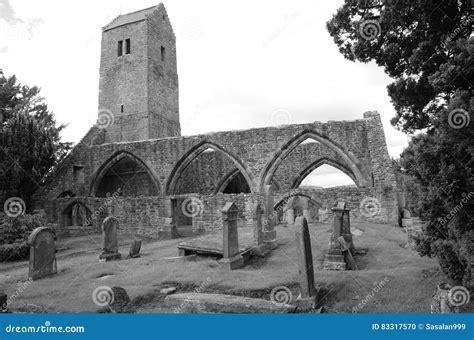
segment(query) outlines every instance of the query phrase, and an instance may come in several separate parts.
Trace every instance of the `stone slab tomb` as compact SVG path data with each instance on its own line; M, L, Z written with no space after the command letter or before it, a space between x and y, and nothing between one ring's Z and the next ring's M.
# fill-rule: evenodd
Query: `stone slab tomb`
M29 277L33 280L37 280L57 273L56 251L55 242L55 236L51 228L43 227L34 229L27 240L30 248L29 261Z
M117 260L121 258L121 254L118 251L118 232L119 220L113 216L108 216L110 217L105 218L102 224L103 240L103 249L102 253L99 257L100 260L105 261Z

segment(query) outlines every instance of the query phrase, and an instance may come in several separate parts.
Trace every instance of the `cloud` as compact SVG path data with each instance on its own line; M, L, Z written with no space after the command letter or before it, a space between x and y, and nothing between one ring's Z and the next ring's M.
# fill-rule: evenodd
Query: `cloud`
M27 31L29 35L29 39L31 39L33 36L33 31L34 29L42 24L43 24L43 19L39 18L31 18L33 19L29 20L26 26ZM0 0L1 1L3 0Z
M4 19L6 23L11 24L22 23L23 21L18 17L17 16L10 3L9 0L0 0L0 19Z

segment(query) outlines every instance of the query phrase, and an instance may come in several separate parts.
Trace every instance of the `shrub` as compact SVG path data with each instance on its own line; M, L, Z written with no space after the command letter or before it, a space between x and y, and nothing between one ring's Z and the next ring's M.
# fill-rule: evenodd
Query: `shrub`
M0 245L0 262L10 261L25 260L29 257L29 247L26 241L25 242Z
M46 216L43 210L39 210L30 214L26 214L15 217L10 217L2 213L0 215L0 262L8 261L23 260L28 258L29 252L29 247L27 243L28 238L32 231L35 229L46 225Z

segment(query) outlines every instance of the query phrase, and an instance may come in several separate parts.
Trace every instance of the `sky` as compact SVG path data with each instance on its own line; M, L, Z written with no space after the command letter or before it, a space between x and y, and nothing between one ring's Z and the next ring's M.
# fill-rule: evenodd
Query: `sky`
M362 119L363 112L377 110L381 115L390 156L397 158L407 143L407 136L393 128L389 122L395 113L385 88L392 81L381 68L372 63L354 63L343 58L324 26L343 1L286 0L169 0L163 2L176 34L177 44L181 127L183 135L279 125L283 123L304 123L318 121ZM0 0L0 66L7 76L15 74L21 83L39 86L58 122L68 124L62 135L64 141L78 142L96 121L98 108L98 90L101 29L118 15L157 5L158 1L142 0L84 0L80 1L48 0ZM353 184L349 177L330 167L319 167L302 184L327 186Z

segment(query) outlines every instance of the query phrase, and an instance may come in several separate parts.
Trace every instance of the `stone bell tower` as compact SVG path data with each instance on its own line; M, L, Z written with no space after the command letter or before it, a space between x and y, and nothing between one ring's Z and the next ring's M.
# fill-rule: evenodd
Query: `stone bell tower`
M164 5L160 5L116 17L113 21L103 28L101 50L99 92L99 120L98 126L105 129L105 143L153 139L180 135L179 110L179 94L176 52L176 39Z

